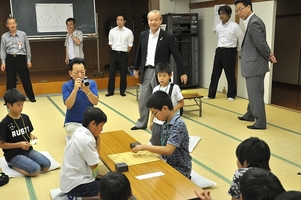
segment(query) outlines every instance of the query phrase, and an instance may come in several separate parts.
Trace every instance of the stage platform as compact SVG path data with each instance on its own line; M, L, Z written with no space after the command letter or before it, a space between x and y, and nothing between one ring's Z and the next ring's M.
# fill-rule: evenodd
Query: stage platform
M67 68L63 70L59 70L34 72L30 72L30 76L32 83L33 88L35 95L41 95L61 93L61 88L63 84L70 79L69 73ZM93 73L96 71L93 69L87 69L87 74L88 78L96 81L99 90L107 89L108 81L108 76L109 74L108 69L101 68L101 72L103 72L103 78L101 73ZM6 76L5 72L0 71L0 98L2 98L6 90ZM127 87L134 87L134 84L139 82L139 79L137 79L133 76L129 75L127 77ZM116 74L115 87L119 89L120 80L119 73L118 70ZM16 87L21 91L24 92L22 84L20 78ZM118 89L114 91L119 92Z

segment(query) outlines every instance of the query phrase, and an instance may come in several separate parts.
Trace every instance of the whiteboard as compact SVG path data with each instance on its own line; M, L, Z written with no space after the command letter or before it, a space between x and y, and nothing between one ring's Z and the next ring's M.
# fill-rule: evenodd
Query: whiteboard
M69 17L73 17L73 5L72 3L62 4L46 4L36 3L35 6L36 13L37 29L38 32L61 32L66 31L66 26L65 22Z
M33 39L48 38L50 39L60 37L64 38L67 33L66 24L66 20L71 17L75 18L76 22L76 28L82 31L84 35L97 35L96 23L95 0L10 0L11 14L17 21L18 25L18 30L24 31L27 35L29 39Z

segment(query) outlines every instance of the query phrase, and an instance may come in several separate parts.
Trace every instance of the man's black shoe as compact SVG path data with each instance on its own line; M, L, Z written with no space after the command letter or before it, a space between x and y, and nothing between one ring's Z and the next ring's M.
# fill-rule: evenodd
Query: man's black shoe
M242 117L238 117L238 119L244 121L248 121L253 122L255 120L249 120Z
M36 102L36 99L30 99L31 102Z
M267 128L260 128L253 126L255 125L249 125L251 126L247 126L247 128L255 130L265 130Z
M105 96L107 97L115 95L113 94L106 94Z
M127 95L124 93L119 95L121 95L123 97Z
M133 130L144 129L146 128L139 128L135 126L130 129Z

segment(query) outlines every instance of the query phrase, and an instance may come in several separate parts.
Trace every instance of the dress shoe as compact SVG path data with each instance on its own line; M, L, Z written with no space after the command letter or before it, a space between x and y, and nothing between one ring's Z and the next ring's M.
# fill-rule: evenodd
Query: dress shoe
M255 120L249 120L242 117L238 117L238 119L244 121L248 121L253 122Z
M265 130L267 128L260 128L253 126L255 125L249 125L251 126L247 126L247 128L255 130Z
M130 129L133 130L144 129L146 128L139 128L135 126Z
M36 103L36 99L30 99L30 101L34 103L35 101Z
M122 97L125 97L126 95L127 94L124 93L120 94Z
M106 94L105 96L107 97L115 95L113 94Z

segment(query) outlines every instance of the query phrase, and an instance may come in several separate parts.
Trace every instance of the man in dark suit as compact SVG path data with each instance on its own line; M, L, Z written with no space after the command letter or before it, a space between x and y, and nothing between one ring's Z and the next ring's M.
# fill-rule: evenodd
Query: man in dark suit
M254 124L246 127L252 129L266 129L266 117L264 101L264 81L265 75L269 70L268 60L272 63L277 63L276 59L274 55L271 51L266 41L266 33L265 26L262 20L257 16L253 13L251 0L236 0L235 3L236 14L245 21L246 30L244 38L241 49L241 75L245 78L249 102L246 113L241 117L237 117L241 120L250 121L256 120Z
M140 117L137 121L135 126L131 128L131 130L146 129L149 117L149 111L146 105L147 99L152 93L153 88L158 84L155 74L155 65L160 62L170 62L170 56L173 55L177 66L178 72L180 75L181 80L185 85L187 81L187 76L184 68L182 59L180 54L174 37L172 34L161 29L160 26L162 23L162 16L159 10L153 10L148 13L147 19L148 18L149 29L140 33L139 42L137 50L135 63L134 68L134 77L139 78L138 70L140 69L140 92L138 101L138 105Z

